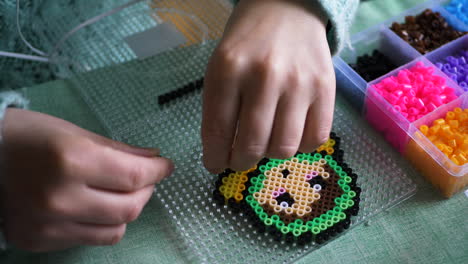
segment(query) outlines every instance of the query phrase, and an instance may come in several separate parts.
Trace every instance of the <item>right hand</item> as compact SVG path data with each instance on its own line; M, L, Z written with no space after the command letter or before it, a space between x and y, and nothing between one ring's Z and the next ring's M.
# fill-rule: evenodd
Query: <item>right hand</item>
M120 241L125 233L126 224L136 219L154 192L154 185L172 173L174 167L170 160L160 157L157 150L132 147L103 137L80 128L66 121L43 114L19 109L7 109L3 124L3 153L5 170L1 174L2 216L4 220L4 229L7 241L24 250L39 252L63 249L79 245L111 245Z

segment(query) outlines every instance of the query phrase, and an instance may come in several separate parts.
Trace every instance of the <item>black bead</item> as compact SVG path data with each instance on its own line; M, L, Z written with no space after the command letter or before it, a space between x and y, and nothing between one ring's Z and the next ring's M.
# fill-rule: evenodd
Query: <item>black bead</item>
M295 202L295 201L288 192L286 192L276 197L276 199L278 204L284 202L288 203L289 206L292 206Z
M282 170L281 173L282 173L284 178L288 178L287 177L290 173L290 171L286 169Z
M290 243L294 242L294 237L292 233L287 233L285 236L285 241L288 243Z

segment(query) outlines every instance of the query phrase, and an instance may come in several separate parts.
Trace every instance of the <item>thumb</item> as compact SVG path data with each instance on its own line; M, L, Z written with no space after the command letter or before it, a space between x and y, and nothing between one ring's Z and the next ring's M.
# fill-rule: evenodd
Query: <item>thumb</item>
M117 141L92 133L93 134L92 138L98 143L104 146L107 146L119 151L134 155L151 158L152 157L160 157L160 150L157 148L146 148L133 146L122 142Z

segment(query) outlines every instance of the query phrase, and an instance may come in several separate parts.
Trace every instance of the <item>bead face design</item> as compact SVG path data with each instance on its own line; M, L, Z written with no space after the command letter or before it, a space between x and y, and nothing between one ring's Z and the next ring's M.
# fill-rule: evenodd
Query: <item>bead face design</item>
M357 176L342 160L343 152L339 149L340 138L331 132L331 138L313 153L298 153L293 157L285 160L271 159L264 159L253 168L243 172L235 172L229 169L219 175L213 195L218 204L230 206L234 212L242 211L244 216L248 217L259 232L267 231L273 235L276 241L284 238L289 242L295 241L300 244L310 242L313 238L317 243L321 243L350 226L350 217L357 214L359 209L360 195L361 190L356 184Z

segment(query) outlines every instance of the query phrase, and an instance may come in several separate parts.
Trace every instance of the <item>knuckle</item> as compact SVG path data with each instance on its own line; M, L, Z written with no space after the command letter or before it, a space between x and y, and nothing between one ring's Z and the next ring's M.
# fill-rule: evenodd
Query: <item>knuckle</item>
M222 126L219 126L220 122L216 122L216 120L212 120L215 122L210 121L211 124L213 124L213 125L209 125L203 130L202 137L203 141L207 143L208 144L213 143L210 141L219 141L217 140L223 141L230 140L230 136L231 132L226 128Z
M276 158L281 159L291 158L290 157L294 156L297 151L297 147L292 145L278 145L280 146L276 146L271 152L273 154L270 154Z
M218 60L217 66L221 66L224 70L230 73L232 72L236 72L242 68L245 60L245 55L244 57L243 52L241 52L235 49L229 49L225 47L221 47L216 50L215 56Z
M282 64L280 63L275 59L271 57L266 58L268 59L261 59L255 60L252 64L253 69L260 79L264 81L267 80L274 78L283 74L282 68Z
M127 223L135 221L138 217L139 216L142 209L142 206L138 203L135 201L134 201L130 203L130 204L126 209L124 213L123 219L122 223Z
M261 158L264 154L265 149L263 145L250 143L251 144L247 144L243 149L242 153L246 153L244 154L253 159L257 159Z
M41 224L36 227L36 231L37 237L41 238L44 240L49 240L47 241L54 240L57 236L57 232L55 228L53 226L45 224Z
M44 194L44 198L42 198L42 208L44 212L53 215L62 215L66 214L67 210L68 207L66 206L64 201L56 194L52 191L52 192L48 194Z
M143 181L143 180L145 173L143 167L139 166L133 166L130 170L127 176L126 187L129 190L136 190L142 187Z
M316 75L312 82L312 84L316 89L319 88L323 88L327 87L332 86L334 87L335 83L335 79L333 75L334 74L327 73L323 73L325 74ZM322 90L324 89L320 89L320 91Z
M115 245L120 242L123 238L125 233L125 226L119 228L117 232L111 236L109 240L107 242L108 245Z

